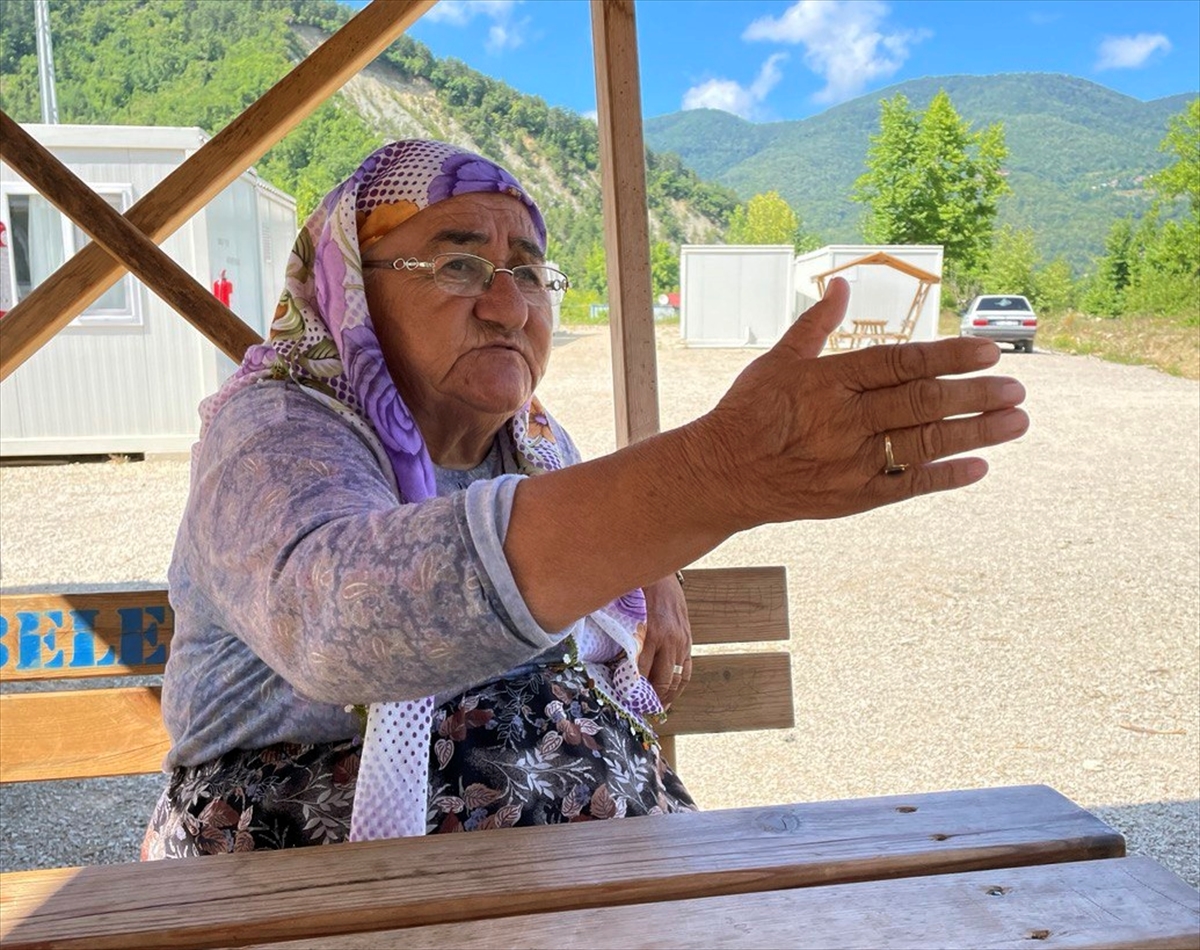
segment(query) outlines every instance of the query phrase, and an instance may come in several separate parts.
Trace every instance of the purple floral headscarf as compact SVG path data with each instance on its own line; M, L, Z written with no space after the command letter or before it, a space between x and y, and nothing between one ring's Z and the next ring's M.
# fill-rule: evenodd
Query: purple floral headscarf
M267 342L250 348L232 381L200 407L204 425L237 390L260 378L290 379L327 398L335 407L367 422L388 455L402 499L411 503L434 496L433 465L423 440L390 375L367 306L363 284L361 252L421 210L441 200L469 193L499 193L512 195L526 205L543 251L546 239L545 223L537 206L511 174L489 160L446 143L406 139L386 145L369 156L348 180L327 195L303 226L289 258L283 294L274 315Z
M469 193L511 194L526 207L543 251L546 239L545 223L535 203L511 174L489 160L446 143L406 139L386 145L369 156L348 180L327 195L302 227L289 259L284 288L266 342L249 348L236 374L201 406L202 440L213 417L236 392L260 379L290 380L346 418L390 464L402 503L417 503L436 495L433 464L423 438L388 369L368 309L362 274L362 252L402 223L437 201ZM428 748L433 698L412 702L375 704L371 707L354 808L351 837L360 839L424 833L427 755L402 757L392 747L399 735L413 738L410 748ZM571 631L581 661L599 690L649 733L647 718L663 712L658 696L635 666L646 623L644 595L637 589L578 622ZM532 475L561 468L563 464L546 412L534 398L509 421L505 443L516 471Z

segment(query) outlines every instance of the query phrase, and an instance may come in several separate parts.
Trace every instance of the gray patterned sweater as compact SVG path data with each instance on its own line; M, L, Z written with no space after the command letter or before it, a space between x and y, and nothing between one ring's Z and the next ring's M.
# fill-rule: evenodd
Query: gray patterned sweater
M291 383L261 382L240 393L222 408L194 453L190 493L170 564L169 583L176 628L164 679L163 715L173 743L163 768L201 764L235 748L257 748L278 742L316 743L344 740L360 730L348 704L454 695L470 686L522 668L553 647L561 637L538 627L513 581L502 549L519 474L507 474L497 447L471 472L436 469L438 497L419 504L400 505L389 473L368 443L341 417ZM580 459L568 435L556 425L555 432L568 465Z

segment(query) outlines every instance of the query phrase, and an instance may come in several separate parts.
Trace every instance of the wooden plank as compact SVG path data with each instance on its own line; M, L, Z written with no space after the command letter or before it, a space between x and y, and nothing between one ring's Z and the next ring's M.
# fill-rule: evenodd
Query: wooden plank
M130 223L154 242L162 242L359 71L380 54L436 1L432 0L374 0L316 50L141 199L126 214ZM0 380L5 378L123 274L123 267L94 243L76 254L7 313L0 325ZM229 354L238 361L241 354Z
M66 779L156 773L171 742L162 723L158 688L132 687L124 688L0 695L0 716L5 724L0 739L0 783L54 779ZM658 730L664 736L791 727L794 723L789 654L761 653L733 656L705 656L694 658L693 680Z
M1175 875L1144 856L1118 859L890 880L669 902L650 909L642 905L589 909L256 945L255 950L380 950L519 948L679 948L840 948L868 950L907 950L912 947L1065 948L1195 948L1200 945L1200 895Z
M697 644L716 644L767 641L783 641L789 639L789 626L786 569L780 566L739 568L691 569L684 570L684 588L693 640Z
M667 719L657 730L664 736L784 728L794 726L793 695L789 653L764 653L737 655L709 655L693 657L692 679L677 701L673 704Z
M131 687L127 688L0 695L0 784L33 780L104 777L158 772L171 743L161 718L161 689L154 687Z
M0 112L0 156L62 212L84 230L114 258L123 263L148 287L224 352L237 361L248 347L262 341L261 336L241 320L193 277L91 189L5 113Z
M9 950L28 947L103 948L231 946L540 912L694 898L828 884L1123 856L1124 840L1103 822L1044 785L780 806L472 833L470 841L448 835L170 861L152 865L112 865L74 870L70 875L22 872L0 875L0 937Z
M165 588L158 590L0 595L0 681L64 679L132 674L142 675L162 673L174 632L174 617Z
M603 214L616 417L616 440L619 448L659 432L656 355L651 284L645 170L634 0L591 0L591 10L596 83Z
M0 594L0 682L162 673L174 631L174 616L164 587L150 590L101 592L63 592L40 594ZM694 642L708 644L786 640L788 636L786 573L782 567L691 569L684 572L686 595Z

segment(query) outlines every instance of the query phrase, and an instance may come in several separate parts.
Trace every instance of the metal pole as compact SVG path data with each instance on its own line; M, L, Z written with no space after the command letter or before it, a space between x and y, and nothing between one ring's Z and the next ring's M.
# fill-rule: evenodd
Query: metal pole
M42 119L44 124L58 124L58 118L48 5L48 0L36 0L35 5L39 85Z

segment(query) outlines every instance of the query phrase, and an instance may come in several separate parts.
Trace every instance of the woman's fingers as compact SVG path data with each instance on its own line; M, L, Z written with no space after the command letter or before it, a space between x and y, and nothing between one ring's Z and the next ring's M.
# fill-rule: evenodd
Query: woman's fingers
M884 433L954 417L996 411L1014 407L1024 402L1026 392L1021 383L1009 377L977 376L964 379L921 379L888 388L862 393L860 397L861 416L866 432Z
M904 429L895 429L868 441L868 454L877 456L879 474L886 480L881 486L888 489L900 489L906 494L920 475L920 469L933 462L1018 438L1028 430L1029 420L1025 412L1016 408L1007 408L970 417L950 419ZM894 463L908 466L908 470L899 475L887 475L884 470L887 462L886 439L890 439ZM951 470L939 472L941 477L967 477L970 473ZM979 473L980 478L986 471L986 466ZM942 490L930 486L927 491ZM946 483L946 488L958 486Z
M664 706L676 699L690 673L691 634L685 598L676 577L672 575L645 587L647 618L644 641L638 659L639 671L651 682Z
M873 346L826 357L834 365L843 384L848 388L859 391L884 389L916 380L968 374L992 367L999 359L1000 351L997 345L989 341L971 338L954 338L934 342Z

